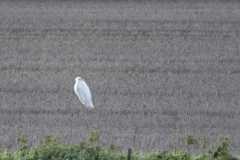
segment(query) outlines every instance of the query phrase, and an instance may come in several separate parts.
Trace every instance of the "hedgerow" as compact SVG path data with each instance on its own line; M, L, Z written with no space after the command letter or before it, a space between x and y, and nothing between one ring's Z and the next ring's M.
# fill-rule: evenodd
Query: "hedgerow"
M120 147L119 146L111 145L108 148L99 146L98 143L100 139L100 134L97 130L93 130L93 131L89 133L86 142L80 142L76 145L63 145L60 140L59 136L54 137L50 136L46 136L43 144L39 146L36 145L29 147L28 142L28 135L23 134L18 136L17 140L19 144L19 146L17 150L13 152L8 152L6 148L4 151L0 151L0 160L127 160L127 152ZM174 147L175 149L173 153L166 151L159 151L152 153L144 153L135 152L131 154L131 160L238 160L239 158L230 154L228 149L230 142L229 138L225 137L221 137L221 143L216 149L210 148L206 149L205 143L203 143L203 151L201 155L197 156L191 156L189 152L184 151L176 150L178 142L174 141ZM197 140L191 135L187 134L186 136L185 143L190 147L197 143ZM204 142L206 141L204 138Z

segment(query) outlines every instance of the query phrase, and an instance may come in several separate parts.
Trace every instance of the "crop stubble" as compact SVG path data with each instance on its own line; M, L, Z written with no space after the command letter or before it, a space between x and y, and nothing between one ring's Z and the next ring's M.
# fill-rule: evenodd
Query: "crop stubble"
M191 133L197 136L207 136L211 146L217 146L221 135L230 136L232 141L231 148L232 153L238 153L240 127L239 122L240 82L239 29L240 5L236 3L198 3L192 4L188 2L170 3L165 2L161 3L151 1L147 4L134 2L128 3L99 3L93 2L53 3L47 2L37 3L17 2L19 3L1 2L0 9L0 56L0 96L1 100L0 117L0 148L14 149L17 145L15 139L19 131L17 127L19 122L25 124L23 132L29 135L29 143L42 143L44 135L61 135L63 142L74 144L85 139L88 132L96 125L101 135L101 145L117 144L125 148L130 147L136 151L173 150L172 138L177 135L182 135L181 144L185 133ZM73 89L74 79L78 76L85 78L92 92L95 107L92 111L82 107ZM180 144L179 148L186 149L184 145ZM199 151L191 150L195 153Z

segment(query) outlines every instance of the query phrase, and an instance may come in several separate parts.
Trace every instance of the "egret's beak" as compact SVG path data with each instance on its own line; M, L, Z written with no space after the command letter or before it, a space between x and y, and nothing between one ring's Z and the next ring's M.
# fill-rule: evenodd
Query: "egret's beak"
M86 80L82 78L79 80L85 81L86 81Z

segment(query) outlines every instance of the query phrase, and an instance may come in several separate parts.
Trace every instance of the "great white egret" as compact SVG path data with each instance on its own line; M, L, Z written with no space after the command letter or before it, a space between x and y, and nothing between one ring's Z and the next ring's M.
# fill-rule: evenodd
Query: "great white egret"
M91 93L89 88L85 82L85 80L80 77L79 77L75 78L75 80L76 82L74 86L75 93L76 93L78 97L82 104L83 103L86 107L90 108L94 108L94 106L92 102L92 98Z

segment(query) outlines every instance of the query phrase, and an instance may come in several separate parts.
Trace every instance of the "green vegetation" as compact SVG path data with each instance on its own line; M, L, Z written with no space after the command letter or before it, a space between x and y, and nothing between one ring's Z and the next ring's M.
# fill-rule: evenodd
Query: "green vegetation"
M84 67L84 71L87 72L89 69L89 65L87 63Z
M100 138L100 133L95 129L89 133L88 137L86 142L81 142L76 145L65 145L61 144L60 137L45 136L45 142L40 146L35 146L29 147L28 142L28 135L20 135L17 139L19 146L16 152L7 152L7 148L6 150L0 152L0 160L63 160L110 160L125 160L127 157L127 153L119 147L114 145L110 145L110 147L106 148L97 145ZM238 158L233 156L229 153L228 149L230 142L229 138L225 137L221 137L221 144L215 149L209 149L205 152L204 152L199 156L191 156L189 152L183 151L178 151L176 150L178 143L178 137L174 139L174 148L175 150L172 154L167 151L159 151L152 153L143 154L138 152L134 152L131 156L131 160L238 160ZM197 144L197 140L192 136L194 135L187 134L185 140L186 143L189 147ZM206 147L206 138L204 138L204 147Z
M40 72L44 72L48 69L46 67L40 66L39 69Z

